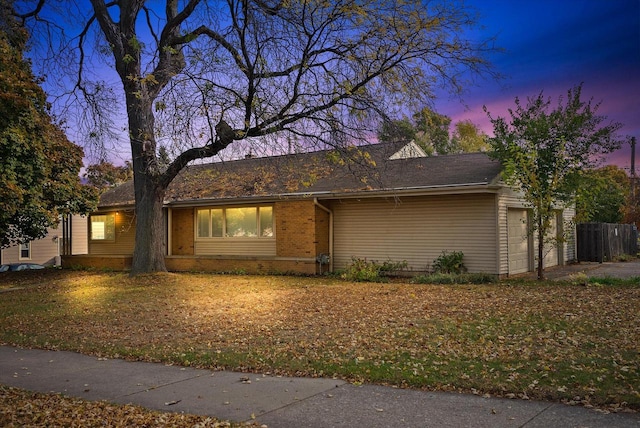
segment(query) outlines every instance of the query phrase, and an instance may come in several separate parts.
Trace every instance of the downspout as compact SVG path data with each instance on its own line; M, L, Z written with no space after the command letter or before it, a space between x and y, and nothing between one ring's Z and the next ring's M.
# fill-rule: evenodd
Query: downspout
M167 239L167 256L172 256L172 242L173 238L172 233L172 208L168 206L167 211L167 235L166 233Z
M314 198L314 205L321 209L329 214L329 272L333 272L333 250L334 244L333 240L334 234L333 212L329 209L319 203L317 198Z

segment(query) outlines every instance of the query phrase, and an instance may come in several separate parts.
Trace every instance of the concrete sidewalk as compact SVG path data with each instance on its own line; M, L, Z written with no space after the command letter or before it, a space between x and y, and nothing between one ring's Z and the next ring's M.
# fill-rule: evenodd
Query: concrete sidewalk
M191 413L236 421L255 421L270 428L335 427L524 427L640 427L640 414L606 414L588 409L547 402L486 398L473 395L416 391L371 385L355 386L339 380L282 377L230 372L221 372L149 363L97 358L70 352L33 350L0 346L0 384L46 393L55 392L90 400L103 400L124 404L129 403L163 411Z

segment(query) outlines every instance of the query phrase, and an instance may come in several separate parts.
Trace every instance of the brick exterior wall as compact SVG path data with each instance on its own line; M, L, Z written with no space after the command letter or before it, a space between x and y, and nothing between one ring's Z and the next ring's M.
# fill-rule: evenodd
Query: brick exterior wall
M184 208L182 209L172 209L172 233L171 237L172 241L171 246L171 255L194 255L194 208Z
M314 242L315 246L315 251L316 255L323 254L329 254L330 251L329 246L329 237L330 229L329 224L330 220L329 217L329 213L315 206L315 238Z
M166 266L169 271L180 272L178 271L197 272L242 272L250 274L291 273L310 275L316 274L316 263L308 261L271 259L232 258L212 257L191 257L177 256L165 258Z
M316 211L313 201L305 200L306 201L278 202L274 205L276 229L276 253L278 257L301 257L310 258L316 256L316 229L315 225Z
M62 256L62 264L63 268L89 268L113 270L117 271L130 270L132 263L132 256L103 256L81 255L69 255L67 256Z
M282 201L274 203L274 215L276 243L276 256L265 257L243 256L194 256L194 224L195 218L193 208L172 209L171 242L172 255L165 258L167 269L171 271L197 271L228 272L243 271L249 273L287 273L314 274L318 273L318 266L315 259L318 254L329 254L329 214L316 206L312 200L303 200L299 201ZM118 270L128 270L131 265L131 257L120 257L90 255L86 256L70 256L63 259L64 266L103 268Z

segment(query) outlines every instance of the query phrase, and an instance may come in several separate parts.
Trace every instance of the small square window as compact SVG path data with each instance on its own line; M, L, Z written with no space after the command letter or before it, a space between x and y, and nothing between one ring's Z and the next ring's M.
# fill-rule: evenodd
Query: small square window
M27 243L20 244L20 254L19 258L20 260L31 259L31 253L30 242L25 242Z
M91 220L90 224L91 228L90 235L91 233L91 240L115 241L115 214L106 214L104 215L95 215L91 216Z

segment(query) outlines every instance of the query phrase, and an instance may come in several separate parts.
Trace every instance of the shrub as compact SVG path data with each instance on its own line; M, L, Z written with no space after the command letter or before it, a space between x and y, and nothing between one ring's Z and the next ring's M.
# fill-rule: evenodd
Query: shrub
M479 284L494 283L498 282L497 276L485 273L460 274L440 273L436 273L429 275L419 275L413 278L411 282L418 284Z
M466 268L463 263L463 253L459 251L454 251L450 253L445 250L434 260L433 265L433 269L434 273L456 274L460 274L466 272Z
M379 263L375 261L368 261L365 259L360 259L354 257L351 262L341 274L340 277L346 280L362 282L379 282L384 280L393 273L401 271L409 265L406 261L400 262L386 261L382 263Z

